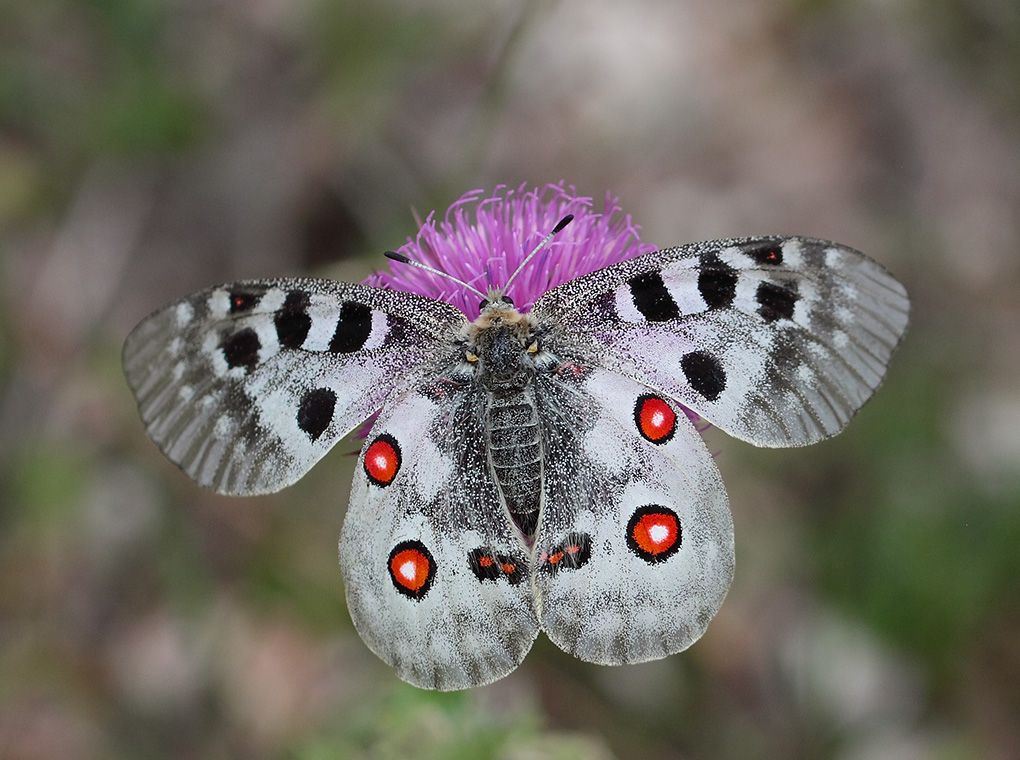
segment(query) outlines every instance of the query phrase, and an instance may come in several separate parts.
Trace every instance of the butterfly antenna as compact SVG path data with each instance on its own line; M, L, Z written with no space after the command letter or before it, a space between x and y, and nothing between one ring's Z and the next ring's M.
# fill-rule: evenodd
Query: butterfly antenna
M545 248L552 239L557 234L573 220L574 214L568 214L557 223L552 230L526 257L510 277L502 288L502 292L506 293L514 279L519 275L524 268L538 252Z
M457 278L450 274L413 260L402 254L392 251L386 251L383 255L389 259L415 267L452 281L468 289L478 295L484 300L486 295L471 285Z

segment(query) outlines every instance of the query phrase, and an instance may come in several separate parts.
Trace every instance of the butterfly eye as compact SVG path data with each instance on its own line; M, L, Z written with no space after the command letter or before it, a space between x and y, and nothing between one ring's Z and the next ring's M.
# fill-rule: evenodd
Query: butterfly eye
M470 351L465 352L465 360L472 363L478 361L478 356Z
M539 349L537 340L535 340L527 347L526 351L528 354L532 354L537 353Z
M508 304L511 306L515 305L512 299L512 298L506 295L502 295L504 296L501 296L501 301Z
M480 302L479 307L479 312L484 311L486 307L491 303L488 299L484 299Z

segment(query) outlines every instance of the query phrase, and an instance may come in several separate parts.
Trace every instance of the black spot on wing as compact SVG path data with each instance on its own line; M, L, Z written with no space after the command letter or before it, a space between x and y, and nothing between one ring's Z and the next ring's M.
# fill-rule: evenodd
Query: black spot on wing
M256 293L240 291L231 291L229 294L229 312L232 314L241 314L252 311L258 304L262 297L262 293Z
M341 306L340 313L334 335L329 346L330 351L336 353L348 353L360 350L366 343L371 333L372 325L372 309L366 305L354 302L344 302Z
M301 400L297 415L298 427L305 432L313 442L317 440L327 428L332 420L336 402L336 395L334 391L328 388L317 388L306 393Z
M274 323L281 347L292 349L299 348L304 342L311 327L311 319L307 312L309 304L309 294L299 290L292 290L287 295L284 304L274 317Z
M761 282L756 291L755 299L759 305L758 310L759 315L769 324L781 319L792 319L794 312L795 305L799 297L796 287L796 283L792 282L780 284L771 282Z
M627 281L635 308L650 322L662 322L677 319L680 315L679 307L667 289L659 272L651 271L633 277Z
M591 557L592 551L592 542L591 537L588 533L571 532L566 535L562 541L545 552L541 553L538 564L538 571L553 574L564 571L577 570L587 564Z
M506 554L496 553L487 547L480 547L471 551L468 556L469 566L476 577L481 581L496 581L502 579L506 580L510 585L518 585L526 578L526 561L522 558L516 558Z
M715 401L725 388L727 380L726 374L717 358L706 352L700 351L695 351L684 355L681 360L681 367L691 387L708 401Z
M220 345L229 368L245 367L248 372L252 371L258 363L258 354L261 344L257 334L253 328L244 328L225 339Z
M699 292L709 309L722 309L731 307L735 297L738 277L735 269L718 258L718 253L714 251L701 255L698 283Z
M413 332L409 327L408 323L405 319L387 313L387 333L385 337L384 345L388 346L396 344L403 344L409 342Z
M781 243L770 242L749 246L742 251L760 265L781 265L783 262L783 255Z

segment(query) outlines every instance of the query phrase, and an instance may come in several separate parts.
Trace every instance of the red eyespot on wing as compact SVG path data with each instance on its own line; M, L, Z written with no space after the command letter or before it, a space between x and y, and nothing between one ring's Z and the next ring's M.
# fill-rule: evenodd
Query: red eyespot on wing
M366 448L364 460L364 469L370 481L376 485L382 487L388 486L395 478L401 466L401 454L399 445L394 437L388 434L382 434L373 440Z
M423 543L413 540L401 542L391 551L388 562L388 568L392 583L398 592L415 600L423 598L430 588L434 579L436 566L433 557Z
M636 403L634 413L635 423L640 434L647 440L656 444L664 444L672 438L676 429L676 414L665 400L657 396L647 394L639 397Z
M648 505L636 509L627 525L626 542L631 551L649 563L655 563L663 561L678 551L682 543L682 530L678 515L672 510L662 505Z

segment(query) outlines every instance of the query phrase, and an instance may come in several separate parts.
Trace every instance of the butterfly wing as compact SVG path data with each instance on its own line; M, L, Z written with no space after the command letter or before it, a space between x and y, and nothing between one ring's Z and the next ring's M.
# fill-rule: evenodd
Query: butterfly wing
M795 237L762 237L698 243L644 255L577 279L548 291L533 309L538 319L560 325L562 341L598 358L604 366L645 383L690 408L731 435L760 446L806 445L839 432L880 384L891 354L906 329L909 305L905 289L878 264L850 248L826 241Z
M360 455L340 542L340 559L351 617L363 640L405 680L422 688L459 689L484 684L505 676L523 660L539 632L532 602L528 553L490 474L481 423L479 391L440 380L410 392L382 410Z
M596 367L582 371L577 379L552 380L558 387L542 394L554 403L542 406L543 423L552 431L547 436L545 494L534 549L534 590L542 628L557 646L584 660L601 664L635 663L660 658L687 648L700 637L722 603L731 582L734 565L733 525L720 473L699 434L679 407L630 379Z
M437 360L448 359L452 337L466 318L451 305L408 294L323 280L299 279L240 282L208 289L156 312L141 322L127 338L123 354L124 369L147 431L166 456L197 482L225 494L248 495L275 491L295 481L326 453L336 441L377 410L398 383L416 377Z

